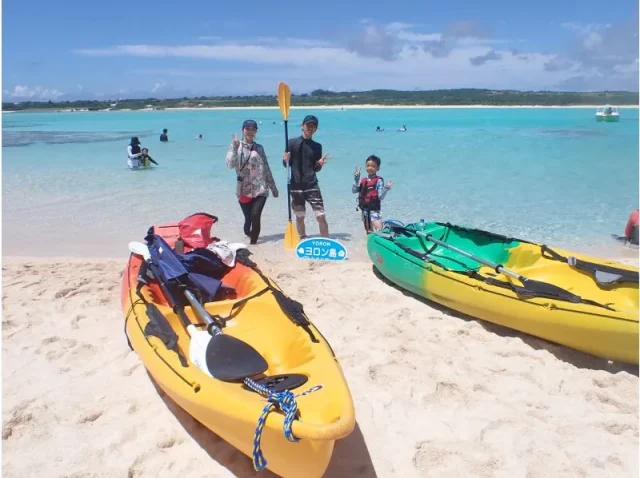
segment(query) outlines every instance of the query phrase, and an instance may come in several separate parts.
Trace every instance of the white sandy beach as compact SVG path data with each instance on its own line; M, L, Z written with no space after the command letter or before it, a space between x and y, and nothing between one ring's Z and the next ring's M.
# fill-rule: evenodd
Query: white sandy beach
M424 105L420 104L410 105L386 105L366 104L356 105L351 104L347 105L315 105L301 106L291 105L289 109L314 110L333 110L366 109L497 109L563 109L567 108L572 109L591 109L596 110L600 105L474 105ZM237 107L225 106L199 107L169 107L161 108L161 110L179 111L180 110L218 110L222 111L229 110L278 110L279 106L241 106ZM96 111L64 109L59 110L41 109L32 109L25 111L3 111L3 113L53 112L70 112L79 113L94 112ZM143 111L155 111L155 108L146 108L138 110L133 110L128 108L116 109L118 110L104 109L97 111L104 112ZM619 105L619 110L632 109L639 109L640 105Z
M383 282L373 272L369 260L349 260L342 263L314 263L292 259L265 259L257 246L254 258L289 295L303 303L306 311L332 345L343 368L355 402L358 425L352 435L337 443L327 477L599 477L629 477L638 475L638 368L615 364L492 325L446 313ZM128 348L123 331L123 315L120 309L120 279L126 260L96 260L12 257L3 259L3 477L186 477L273 476L270 472L254 473L250 460L197 423L154 387L136 354ZM637 264L637 257L623 261Z
M562 109L566 108L573 109L591 109L596 110L600 105L422 105L418 104L414 105L379 105L371 104L353 105L319 105L299 106L291 105L290 109L315 110L338 110L361 109L497 109ZM279 106L250 106L234 107L224 106L206 107L171 107L161 108L164 110L222 110L278 110ZM620 110L629 109L638 109L639 105L624 105L619 107ZM73 111L69 110L56 110L56 112L68 112L81 113L90 111ZM116 110L98 110L101 111L134 111L130 109L118 109ZM135 111L154 111L148 108ZM36 112L46 112L51 110L42 109ZM2 113L13 113L16 111L5 111ZM31 110L33 113L37 110Z

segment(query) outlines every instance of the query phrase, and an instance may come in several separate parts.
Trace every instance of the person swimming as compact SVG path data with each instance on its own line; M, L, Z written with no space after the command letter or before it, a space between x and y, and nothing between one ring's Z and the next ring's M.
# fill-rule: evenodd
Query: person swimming
M148 152L148 148L142 148L141 150L141 154L140 158L141 164L144 167L149 167L151 162L152 163L158 166L158 163L149 156Z

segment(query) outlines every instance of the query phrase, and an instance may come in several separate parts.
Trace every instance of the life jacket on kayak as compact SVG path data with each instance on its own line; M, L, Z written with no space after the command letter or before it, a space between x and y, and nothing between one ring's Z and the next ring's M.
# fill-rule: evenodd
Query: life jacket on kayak
M359 184L358 207L361 210L380 211L381 207L381 203L377 188L378 181L383 181L383 177L375 176L372 178L368 177L361 179Z
M624 234L625 240L635 245L639 245L639 210L637 209L631 213L631 214L626 225Z

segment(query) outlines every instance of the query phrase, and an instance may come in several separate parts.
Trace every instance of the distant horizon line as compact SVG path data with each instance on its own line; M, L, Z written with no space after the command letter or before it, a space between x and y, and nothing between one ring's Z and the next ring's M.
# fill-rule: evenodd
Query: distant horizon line
M322 91L324 96L334 96L353 94L382 93L386 92L401 93L459 92L465 91L474 92L533 94L568 95L575 94L583 95L606 94L631 94L640 95L640 91L624 90L601 90L581 91L563 90L559 91L542 89L535 90L502 89L480 88L450 88L415 90L392 89L384 88L365 90L354 90L334 91L326 89L318 88L306 93L296 93L292 92L292 96L319 97L312 94L316 91ZM126 98L105 96L104 99L92 98L82 98L73 100L35 99L28 99L17 101L9 101L3 100L2 104L39 103L45 104L52 103L97 102L151 101L200 100L225 99L278 97L275 93L254 94L202 95L165 97L144 96Z

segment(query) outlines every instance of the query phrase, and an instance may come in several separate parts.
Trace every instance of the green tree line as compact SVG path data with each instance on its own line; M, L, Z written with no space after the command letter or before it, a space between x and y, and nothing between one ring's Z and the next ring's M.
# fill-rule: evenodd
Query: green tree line
M476 89L450 89L445 90L411 91L389 90L377 90L349 92L336 92L324 90L315 90L308 94L293 95L292 105L304 106L395 105L411 106L418 105L439 105L443 106L478 105L500 106L519 105L564 106L609 104L623 106L638 106L638 92L616 91L578 92L528 91ZM49 101L45 102L31 101L13 103L3 102L2 107L4 111L78 109L87 109L93 111L105 109L118 110L126 109L139 110L150 106L157 109L183 107L277 107L277 97L273 95L255 95L253 96L222 96L164 99L151 98L137 99L105 100Z

